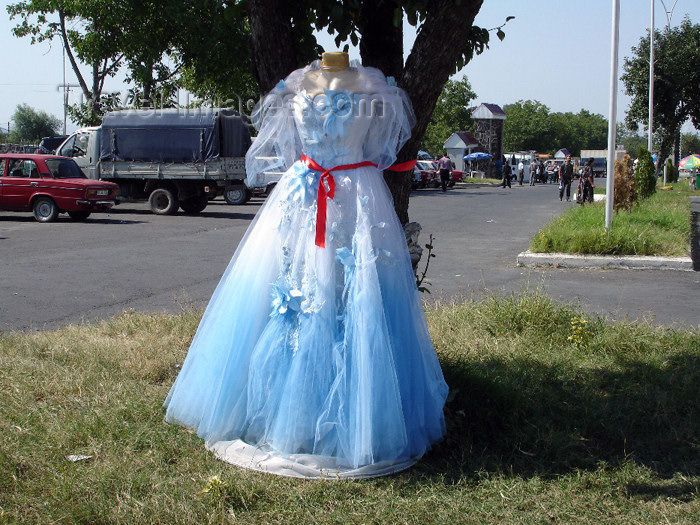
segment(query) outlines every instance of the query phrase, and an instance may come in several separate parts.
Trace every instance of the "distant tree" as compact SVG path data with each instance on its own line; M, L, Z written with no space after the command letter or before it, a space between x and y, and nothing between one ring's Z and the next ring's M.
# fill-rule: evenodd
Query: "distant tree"
M127 18L121 10L107 8L104 2L84 2L80 0L30 0L8 5L7 9L11 20L19 18L20 22L13 30L13 34L18 37L30 37L32 44L58 39L65 50L68 59L80 85L87 108L84 112L88 118L78 124L95 124L100 120L94 115L101 115L100 106L105 79L116 73L123 60L123 54L119 48L118 41L107 27L111 27L116 20ZM79 67L79 61L91 67L91 78L86 81Z
M581 150L586 149L605 149L607 146L608 122L606 118L601 115L591 113L587 110L581 109L578 114L568 113L564 114L570 119L573 131L572 134L572 142L569 143L569 151L576 155L580 155Z
M645 146L640 148L638 156L638 162L635 175L636 192L637 196L640 201L651 196L656 190L656 179L655 168L651 154Z
M700 135L693 133L685 133L681 135L681 148L680 157L683 158L689 155L694 154L700 154Z
M460 81L448 80L437 102L421 144L421 148L436 155L443 150L445 142L453 132L460 131L473 130L470 102L477 97L465 75Z
M14 126L10 134L10 140L13 142L34 143L38 143L43 137L57 135L61 125L60 119L50 115L43 111L37 111L25 104L21 104L17 106L12 118Z
M647 136L639 134L639 132L635 130L631 130L625 123L618 122L617 127L617 136L616 143L624 147L633 159L636 159L640 147L648 145L648 140ZM654 147L657 147L656 142Z
M512 104L505 105L503 109L507 117L504 123L504 151L524 151L535 150L541 152L552 150L550 111L547 106L537 101L527 100L520 100Z
M686 17L679 26L655 32L654 121L654 134L660 137L660 157L665 158L673 151L676 165L680 155L680 128L690 118L696 127L700 128L700 37L700 24L693 24ZM633 125L640 123L648 125L649 58L650 39L648 35L640 40L638 46L632 48L633 55L624 59L622 80L626 88L626 92L632 99L626 119L628 124Z
M19 18L20 23L12 29L16 37L30 37L32 44L58 39L61 43L82 91L84 102L73 106L70 116L81 125L98 124L104 112L119 103L113 96L103 94L105 81L126 64L129 71L128 80L134 83L132 98L135 106L151 105L158 91L165 91L165 98L170 98L174 89L173 78L180 67L175 59L173 68L165 58L172 53L172 42L176 29L174 21L183 19L185 3L174 0L165 0L157 3L134 0L106 0L98 2L79 0L30 0L8 5L7 10L11 19ZM80 68L79 62L90 67L91 77L85 78Z

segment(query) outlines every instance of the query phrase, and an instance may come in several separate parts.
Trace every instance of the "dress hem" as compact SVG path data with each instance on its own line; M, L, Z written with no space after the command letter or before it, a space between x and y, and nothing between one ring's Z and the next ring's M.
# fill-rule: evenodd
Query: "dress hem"
M288 477L311 479L326 479L330 480L371 478L389 475L408 469L416 463L419 458L411 458L403 460L379 462L358 467L348 467L338 466L337 459L333 457L308 454L283 454L266 445L254 446L239 439L231 441L220 441L206 444L206 448L210 451L219 459L226 462L246 469Z

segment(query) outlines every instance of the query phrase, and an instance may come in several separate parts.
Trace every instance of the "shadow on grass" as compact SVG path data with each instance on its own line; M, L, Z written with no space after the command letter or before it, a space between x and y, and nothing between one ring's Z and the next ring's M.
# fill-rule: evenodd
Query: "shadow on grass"
M593 471L603 464L614 466L629 462L644 466L663 478L678 473L694 476L700 475L700 359L692 355L685 357L672 357L660 368L636 361L627 362L616 371L590 368L576 369L511 360L504 362L493 360L480 363L442 363L445 376L453 394L446 405L447 438L425 457L418 468L424 475L440 474L449 483L482 471L529 476L553 477L580 469ZM640 485L630 491L663 493L663 487L654 488ZM698 491L698 486L688 487L689 492ZM677 491L678 487L674 485L668 490Z

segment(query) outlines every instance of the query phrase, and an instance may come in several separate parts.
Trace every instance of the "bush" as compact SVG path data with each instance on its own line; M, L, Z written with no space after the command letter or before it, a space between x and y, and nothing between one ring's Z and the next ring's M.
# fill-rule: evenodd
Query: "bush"
M615 161L615 174L614 197L614 210L617 212L622 209L629 211L636 198L636 188L632 157L627 153L621 161Z
M667 183L672 183L678 181L678 172L670 158L668 159L666 165L667 168L666 173L666 177Z
M656 192L656 178L655 169L652 157L649 151L644 147L640 147L639 152L635 178L636 178L636 190L637 198L640 200L646 199Z

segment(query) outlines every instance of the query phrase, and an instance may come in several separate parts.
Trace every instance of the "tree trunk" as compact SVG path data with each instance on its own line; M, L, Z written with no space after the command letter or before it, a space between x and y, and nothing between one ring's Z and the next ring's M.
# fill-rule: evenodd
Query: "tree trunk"
M445 84L453 72L460 57L469 44L471 28L484 0L463 0L459 3L452 0L434 0L428 4L426 16L405 65L400 73L396 62L403 54L401 30L386 30L393 27L393 10L395 6L389 3L370 6L366 3L363 9L363 18L361 46L363 64L381 68L385 74L395 76L400 87L405 90L412 102L416 116L416 123L411 137L398 154L397 163L417 158L418 150L436 103ZM398 173L386 172L385 178L393 196L395 210L402 224L409 223L408 211L412 176L411 172ZM374 33L382 33L381 37L375 37Z
M292 30L291 18L286 2L277 0L248 0L247 5L248 16L251 32L250 48L253 65L253 71L262 93L268 93L280 80L297 68L297 62Z
M395 77L399 86L405 90L412 101L417 121L411 137L398 154L397 163L416 159L419 146L440 93L462 56L470 47L473 21L484 0L432 0L428 2L425 18L411 52L403 67L403 35L401 23L397 28L393 23L394 10L400 6L392 0L381 2L366 0L361 5L358 28L361 35L360 48L363 65L377 67L387 75ZM269 91L278 81L297 67L290 13L285 1L277 0L248 0L247 6L251 33L251 52L255 75L263 92ZM384 175L393 197L395 210L403 225L409 222L408 211L412 172L399 173L390 172Z

